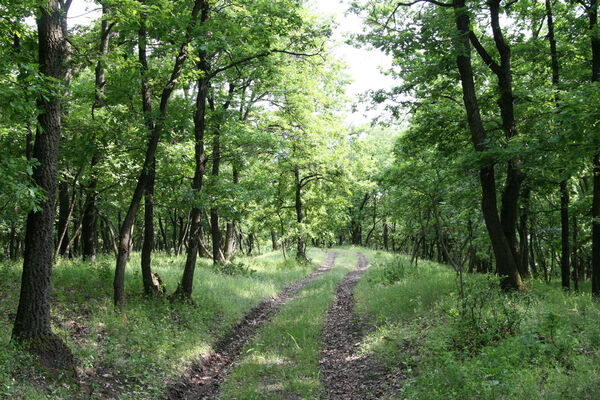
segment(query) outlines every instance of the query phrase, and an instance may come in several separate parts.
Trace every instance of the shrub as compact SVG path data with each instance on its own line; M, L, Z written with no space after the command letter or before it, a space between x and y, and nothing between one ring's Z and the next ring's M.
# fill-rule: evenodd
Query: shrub
M232 262L228 263L218 263L213 265L213 269L218 273L225 275L234 276L248 276L255 275L256 271L247 266L242 262Z
M385 285L392 285L402 280L407 277L415 274L416 268L412 266L403 258L397 256L390 260L376 262L374 265L376 273L370 274L367 279L372 283L379 283Z

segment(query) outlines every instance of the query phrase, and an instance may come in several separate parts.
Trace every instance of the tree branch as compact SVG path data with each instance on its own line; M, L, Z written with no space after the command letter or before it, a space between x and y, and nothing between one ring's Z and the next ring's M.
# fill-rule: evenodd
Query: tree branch
M477 38L473 31L469 31L469 38L474 47L485 63L494 73L499 74L501 71L500 67L493 59L484 47Z

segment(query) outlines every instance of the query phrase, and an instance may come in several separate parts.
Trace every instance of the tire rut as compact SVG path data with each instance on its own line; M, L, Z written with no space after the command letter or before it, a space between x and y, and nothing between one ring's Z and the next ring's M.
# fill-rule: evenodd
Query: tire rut
M364 326L359 323L358 318L354 312L354 288L368 268L365 256L359 252L357 266L355 270L346 275L338 284L334 301L328 312L327 319L322 334L322 347L320 361L321 378L325 391L325 398L332 400L361 400L382 398L388 390L396 387L399 376L394 376L379 362L371 355L359 355L358 351L364 331Z
M216 399L219 393L220 386L241 353L244 345L252 338L256 331L273 317L281 307L291 300L306 286L316 280L334 266L337 253L329 252L325 263L305 278L286 287L276 296L264 300L248 312L241 322L232 327L229 332L215 344L213 351L201 359L192 363L183 377L180 381L169 385L167 393L167 400L200 399Z

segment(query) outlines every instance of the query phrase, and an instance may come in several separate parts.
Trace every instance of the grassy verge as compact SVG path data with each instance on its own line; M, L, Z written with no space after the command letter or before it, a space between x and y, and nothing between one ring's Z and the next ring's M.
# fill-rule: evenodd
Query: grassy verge
M583 294L565 294L560 288L535 281L528 282L529 289L524 293L505 294L500 291L496 277L481 275L466 275L464 300L459 298L454 272L447 267L428 262L421 262L418 268L410 267L405 257L394 258L388 254L371 252L368 257L374 265L357 287L357 311L373 325L375 330L364 341L364 351L375 351L388 366L402 369L406 379L398 399L600 399L600 323L600 305L592 301L588 292Z
M336 262L336 266L328 273L302 290L297 297L285 306L278 315L267 324L250 344L245 347L243 359L234 369L224 385L221 399L314 399L319 398L321 391L319 376L320 334L337 284L341 278L356 266L356 253L343 250L335 250L339 253Z
M29 356L10 347L9 340L18 300L21 264L6 263L0 264L0 281L4 287L0 295L0 397L13 399L104 398L118 394L121 399L149 399L162 397L167 381L178 376L189 362L208 350L218 337L264 297L273 296L288 284L310 273L325 257L323 252L311 248L309 255L315 263L303 267L291 260L284 261L279 253L272 253L259 257L237 259L256 272L249 274L228 275L216 272L207 261L200 261L195 276L193 297L196 305L172 304L164 299L144 299L143 294L138 255L133 255L126 272L127 305L123 313L114 313L112 305L112 285L114 258L102 257L93 265L79 260L58 262L53 273L52 323L54 331L68 343L79 361L79 374L82 379L76 383L63 380L47 382L33 370ZM153 270L161 276L169 293L174 290L183 270L184 259L157 254L153 260Z

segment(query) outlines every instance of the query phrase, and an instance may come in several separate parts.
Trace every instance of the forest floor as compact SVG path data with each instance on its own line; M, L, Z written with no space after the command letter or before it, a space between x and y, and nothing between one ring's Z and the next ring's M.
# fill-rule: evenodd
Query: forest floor
M449 267L424 260L412 266L405 256L359 248L343 247L327 252L310 248L311 264L300 264L277 253L238 259L235 270L215 269L207 261L200 261L194 284L194 304L171 303L164 298L146 299L143 294L139 272L139 255L134 255L127 270L127 305L122 313L114 313L111 300L113 258L100 258L95 265L77 260L58 261L53 277L52 329L71 347L78 361L77 378L43 374L29 355L12 347L9 340L18 298L20 264L0 262L0 281L5 290L0 291L0 399L265 399L526 399L600 399L600 305L590 299L588 282L580 293L564 293L558 284L529 279L524 293L502 293L494 276L481 274L465 275L465 298L458 296L456 275ZM183 270L184 258L157 254L152 265L172 293Z

